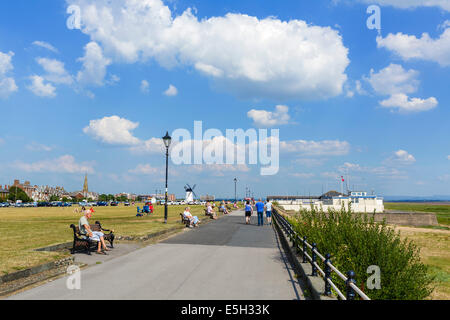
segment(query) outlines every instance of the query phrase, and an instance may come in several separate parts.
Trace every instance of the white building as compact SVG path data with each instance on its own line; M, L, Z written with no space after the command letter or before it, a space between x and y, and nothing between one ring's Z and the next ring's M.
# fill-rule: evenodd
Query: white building
M384 207L383 198L373 195L368 195L367 192L359 191L350 192L350 195L343 195L341 194L333 196L326 196L327 194L317 197L308 198L304 197L294 198L289 200L285 199L277 199L271 196L271 199L278 202L280 206L286 210L292 210L296 211L305 210L311 210L311 205L317 210L323 209L325 212L329 209L340 210L343 204L347 211L351 202L351 211L365 213L374 213L372 212L380 213L384 212Z

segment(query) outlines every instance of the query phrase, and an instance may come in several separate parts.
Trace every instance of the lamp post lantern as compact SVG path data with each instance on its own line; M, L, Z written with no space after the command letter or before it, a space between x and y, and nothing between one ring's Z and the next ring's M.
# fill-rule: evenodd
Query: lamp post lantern
M167 131L166 134L163 138L164 144L166 148L166 171L165 190L165 204L164 219L164 223L167 224L168 216L168 163L169 153L169 149L171 142L172 138L169 135Z
M237 201L237 191L236 186L237 182L237 178L234 178L235 188L235 204Z

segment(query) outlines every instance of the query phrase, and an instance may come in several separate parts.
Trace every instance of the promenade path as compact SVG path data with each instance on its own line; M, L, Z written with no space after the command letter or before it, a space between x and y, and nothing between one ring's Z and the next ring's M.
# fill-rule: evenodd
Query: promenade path
M8 298L10 299L62 299L66 300L77 299L113 299L210 300L245 299L278 300L282 299L293 300L304 300L301 287L282 249L275 232L271 226L257 227L255 215L251 224L246 226L243 211L236 211L229 215L193 230L189 230L157 244L148 246L81 271L81 290L69 290L66 286L66 276Z

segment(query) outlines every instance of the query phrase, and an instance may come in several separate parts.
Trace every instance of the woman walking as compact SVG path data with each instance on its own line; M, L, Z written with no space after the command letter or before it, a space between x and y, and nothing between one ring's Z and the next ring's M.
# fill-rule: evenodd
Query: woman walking
M253 213L253 207L251 206L249 201L247 201L245 207L245 216L246 224L250 224L251 217Z

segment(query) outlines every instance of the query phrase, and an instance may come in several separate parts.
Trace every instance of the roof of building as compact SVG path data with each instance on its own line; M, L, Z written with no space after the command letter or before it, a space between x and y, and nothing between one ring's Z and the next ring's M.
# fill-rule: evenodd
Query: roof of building
M272 200L300 200L307 199L305 200L314 199L319 199L319 197L317 196L291 196L287 195L289 196L267 196L267 199Z
M327 191L329 192L322 194L324 195L321 195L319 199L330 199L334 197L344 196L348 196L347 195L337 192L338 191L330 190L332 191Z

